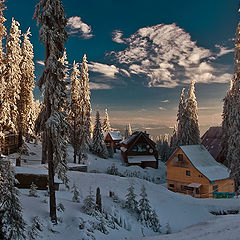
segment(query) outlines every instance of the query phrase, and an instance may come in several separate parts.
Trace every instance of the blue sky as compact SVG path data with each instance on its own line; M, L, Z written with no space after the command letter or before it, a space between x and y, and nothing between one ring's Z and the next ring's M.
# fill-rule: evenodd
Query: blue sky
M96 0L80 1L74 0L70 1L62 0L68 20L68 27L69 37L66 47L68 58L70 65L74 60L81 62L83 54L86 53L89 61L89 71L92 90L91 99L94 110L108 108L112 124L121 124L132 123L173 126L175 122L179 97L182 87L188 88L189 83L193 78L197 81L196 92L199 108L199 115L200 125L215 125L221 122L222 100L228 87L228 83L233 72L233 54L235 32L239 18L237 12L239 5L238 0L204 0L198 1L186 0L182 1L176 0L150 0L146 1L140 0L136 1ZM44 58L44 49L38 38L38 29L32 17L37 0L11 0L6 3L7 9L4 14L7 19L6 25L9 30L12 16L19 21L23 32L31 26L32 35L31 40L34 46L36 69L36 82L40 77L43 67L40 63ZM40 93L36 87L35 97L39 99Z

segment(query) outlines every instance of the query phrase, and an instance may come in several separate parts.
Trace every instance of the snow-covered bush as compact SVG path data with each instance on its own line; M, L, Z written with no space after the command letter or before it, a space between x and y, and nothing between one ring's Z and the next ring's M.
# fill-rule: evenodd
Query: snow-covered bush
M37 190L37 186L32 182L30 186L29 195L31 197L38 197Z
M125 206L129 211L134 212L138 212L138 204L136 198L136 194L134 192L134 186L132 182L131 182L127 190L129 191L127 193L126 196Z
M65 208L63 204L61 203L60 202L57 206L57 210L60 212L64 212L65 210Z
M79 195L80 195L79 190L75 184L74 184L72 188L72 191L71 191L73 194L72 201L74 202L78 202L79 204L80 200Z
M39 237L39 232L42 231L43 231L43 225L39 217L38 216L34 216L36 217L33 217L32 221L32 225L29 228L27 233L30 240L34 240L38 238L36 237Z
M86 197L83 202L82 211L87 214L93 216L97 215L96 214L96 206L94 198L93 192L91 188L90 186L89 193Z

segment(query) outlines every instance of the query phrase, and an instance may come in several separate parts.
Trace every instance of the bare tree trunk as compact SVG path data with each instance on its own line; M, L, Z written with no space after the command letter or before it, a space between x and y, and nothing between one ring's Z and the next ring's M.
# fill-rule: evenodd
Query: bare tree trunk
M41 163L44 164L47 162L47 144L48 146L47 141L46 135L46 131L47 130L43 131L42 142L42 159Z
M57 224L56 206L55 188L54 183L54 170L53 153L53 145L51 140L49 140L48 143L48 167L49 179L49 183L50 201L50 213L51 221ZM50 137L49 135L48 137Z
M22 130L19 130L19 131L18 135L19 133L18 138L18 148L21 148L23 144L23 134Z
M74 154L73 158L74 156L74 162L76 165L76 157L77 155L76 146L77 148L76 144L77 146L76 141L76 120L74 117L74 122L73 137L73 142Z

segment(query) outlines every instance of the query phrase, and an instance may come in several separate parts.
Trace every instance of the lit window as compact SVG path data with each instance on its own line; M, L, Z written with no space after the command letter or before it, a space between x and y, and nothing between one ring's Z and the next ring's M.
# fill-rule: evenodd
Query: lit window
M189 176L190 176L190 171L188 170L186 170L186 175Z

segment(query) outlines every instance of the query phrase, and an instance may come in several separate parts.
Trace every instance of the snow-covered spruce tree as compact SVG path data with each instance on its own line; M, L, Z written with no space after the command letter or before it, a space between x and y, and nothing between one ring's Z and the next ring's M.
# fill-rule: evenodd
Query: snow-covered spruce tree
M79 144L78 148L79 152L78 155L79 158L78 163L82 162L82 157L84 157L86 161L87 159L87 151L89 150L90 138L91 116L91 112L90 93L89 78L86 53L85 55L84 53L81 69L80 86L81 86L80 95L80 112L78 118L79 116L80 123Z
M127 193L125 197L126 201L125 199L125 207L131 212L138 212L138 203L136 199L136 194L134 192L134 186L132 182L130 182L130 184L127 190Z
M232 90L232 86L233 82L231 79L230 84L230 86L224 99L223 111L222 116L222 154L223 159L225 159L224 164L230 167L230 163L227 158L228 150L229 132L229 128L231 124L229 117L229 116L231 112Z
M37 191L37 187L34 183L33 181L30 186L29 195L31 197L38 197Z
M20 239L18 240L25 239L25 233L24 235L25 227L25 223L22 216L22 209L19 198L19 191L15 186L15 182L16 182L10 161L5 161L1 160L0 163L0 172L2 176L3 180L2 185L0 189L0 197L1 195L0 202L0 236L3 235L1 239L5 240Z
M79 195L80 195L79 190L74 182L72 189L72 191L70 191L74 194L73 195L72 201L74 202L78 202L79 204L80 200Z
M126 126L125 135L125 139L129 138L132 134L132 131L130 123L127 125Z
M160 232L160 228L161 226L157 215L155 210L153 210L151 211L150 220L151 228L152 228L154 232Z
M174 125L173 134L171 137L170 144L170 148L174 150L177 146L177 127L178 126Z
M184 94L185 88L183 88L181 93L178 110L177 119L178 123L177 130L177 146L186 145L186 129L185 131L186 125L186 114L185 116L186 106L185 98Z
M7 20L4 18L3 11L5 10L5 6L4 4L5 0L0 0L0 87L1 85L0 92L0 141L3 141L4 133L4 126L6 122L8 119L8 117L5 117L8 115L6 107L6 105L4 105L6 88L6 85L4 77L5 63L5 58L3 50L2 41L6 34L6 27L5 29L4 22ZM4 144L1 144L1 148L2 146Z
M66 115L64 111L66 100L66 92L65 67L61 60L64 54L64 44L67 39L66 25L67 21L61 1L62 0L40 0L35 9L34 17L37 21L37 23L40 27L39 35L45 46L45 66L44 71L38 83L41 90L44 85L44 107L41 114L42 121L41 122L42 131L45 131L47 142L47 154L49 177L50 201L50 217L53 222L57 223L56 208L56 202L54 180L55 171L57 171L59 178L63 180L64 183L67 183L66 172L67 168L66 161L66 133L69 127L66 119Z
M20 64L20 69L22 77L20 83L20 98L18 102L18 107L19 117L18 124L19 132L19 136L20 144L22 141L22 135L26 135L27 133L32 132L33 121L32 117L34 116L34 104L33 91L35 82L34 79L35 79L34 70L35 69L33 59L34 56L33 47L29 39L29 36L31 36L30 27L24 35L24 39L22 45L22 60Z
M101 125L100 116L99 112L97 111L96 113L96 117L94 129L93 135L92 148L93 153L98 155L99 157L106 158L108 157L108 152L106 146L104 142L104 138Z
M90 186L89 193L86 197L83 202L82 211L87 214L93 216L97 215L96 214L96 206L93 193L92 189Z
M80 77L79 64L74 61L73 66L73 70L71 74L71 93L70 97L71 99L71 103L70 107L71 109L69 117L69 121L71 125L71 131L70 138L74 151L74 156L73 154L74 159L74 163L76 163L76 159L77 155L78 144L80 128L80 122L79 117L81 105L80 98L80 89L81 89L79 77Z
M5 60L6 64L5 69L3 75L5 82L5 93L3 107L5 109L6 115L4 115L4 120L2 119L4 127L10 129L11 131L18 132L18 110L17 103L20 97L20 89L21 73L20 64L22 60L21 49L21 42L20 38L21 32L19 29L20 24L12 18L12 22L9 35L8 34L6 45L6 58Z
M186 140L185 145L195 145L200 144L200 133L198 121L198 112L197 103L195 95L195 81L192 81L189 87L188 94L188 98L186 102L186 108L185 112L186 120L185 128L184 128Z
M230 175L235 181L235 186L237 190L240 185L240 144L239 146L240 138L240 22L237 28L235 44L235 66L233 78L233 82L231 92L230 102L226 111L228 116L228 121L226 124L228 129L227 132L228 139L227 156L227 160L231 170Z
M111 130L110 121L108 113L108 111L109 110L105 109L105 118L104 119L102 128L104 132L110 132Z
M138 220L142 223L148 227L151 227L151 213L152 211L150 206L149 201L147 197L146 189L144 185L142 185L141 192L140 194L141 198L138 205L139 215Z

